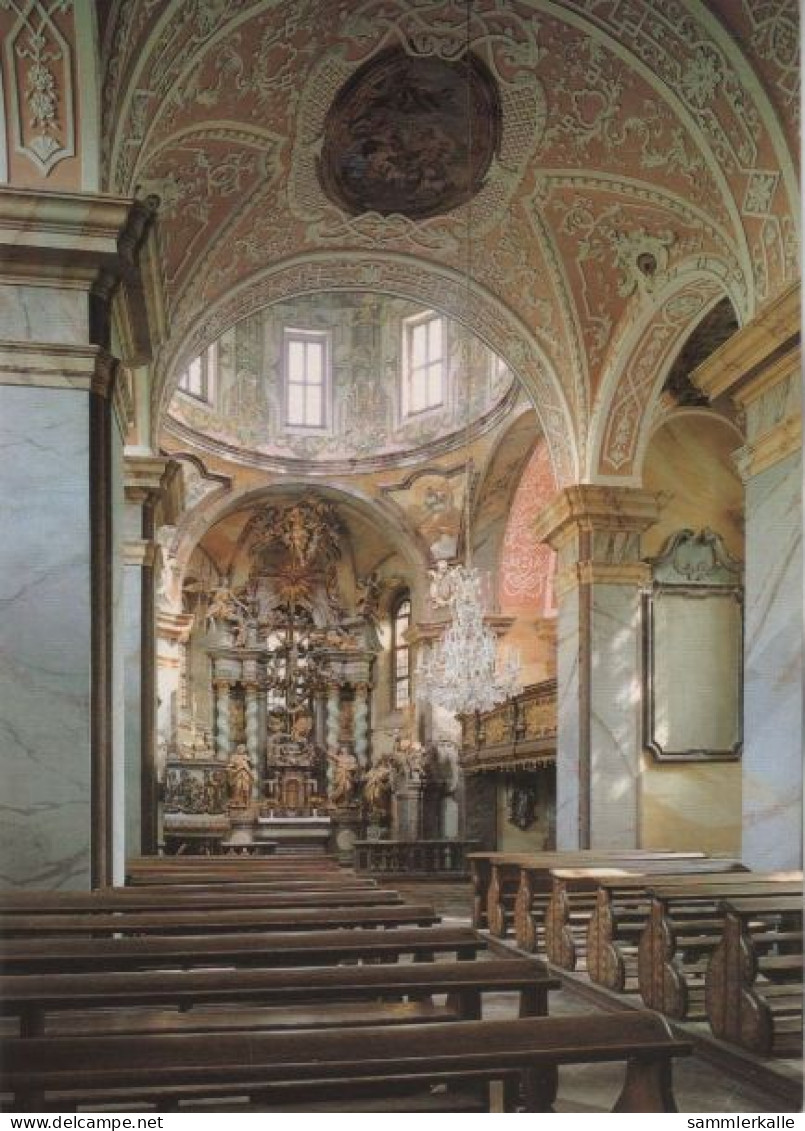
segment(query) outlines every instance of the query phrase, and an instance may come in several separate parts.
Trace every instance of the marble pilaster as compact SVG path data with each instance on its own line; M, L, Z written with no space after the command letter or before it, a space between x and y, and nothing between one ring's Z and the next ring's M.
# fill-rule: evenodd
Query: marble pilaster
M541 515L537 536L553 546L559 554L557 655L557 847L566 848L636 847L639 835L640 717L640 593L649 571L640 560L640 534L656 519L657 509L653 496L640 490L581 485L564 490Z
M800 289L798 284L782 294L692 374L696 385L711 397L728 393L744 414L746 442L735 458L745 484L744 746L742 760L742 859L753 868L769 870L802 867L802 817L803 684L802 655L803 614Z
M166 466L166 459L154 456L126 455L125 460L124 558L125 566L123 591L124 621L125 838L127 855L154 852L157 844L156 751L157 736L155 671L156 639L154 576L156 545L153 535L153 508Z
M0 584L4 613L0 627L0 697L3 703L0 749L4 811L0 835L0 885L37 888L84 888L113 881L121 855L121 770L123 726L116 695L122 687L120 525L122 433L128 425L118 365L110 355L110 310L122 273L135 283L138 241L127 239L138 206L121 198L0 186L0 495L4 503L3 543L0 549Z

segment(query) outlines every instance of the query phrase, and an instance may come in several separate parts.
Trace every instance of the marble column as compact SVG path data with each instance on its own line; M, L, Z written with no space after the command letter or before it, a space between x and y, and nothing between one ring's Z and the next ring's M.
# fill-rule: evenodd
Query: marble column
M156 622L154 588L154 569L156 546L153 535L153 510L167 462L163 457L127 454L124 463L125 478L123 619L124 625L124 720L125 856L156 852L158 837L157 821L156 712Z
M368 760L369 746L369 711L368 688L366 684L358 684L355 689L354 716L354 753L362 769L366 768Z
M247 750L253 766L260 769L259 746L259 689L257 683L247 683L245 687L245 732Z
M108 319L116 272L132 267L121 241L132 211L129 201L86 193L41 192L4 186L0 198L0 495L3 501L3 535L0 547L0 700L0 770L3 782L0 828L0 887L83 889L112 880L115 822L113 778L121 731L115 724L115 668L120 646L113 605L119 593L115 504L122 434L128 424L120 370L109 351Z
M230 682L216 677L213 684L214 695L215 729L215 748L217 756L224 761L229 758L230 750Z
M694 373L697 386L711 397L730 395L744 415L746 444L735 456L745 484L744 748L742 758L742 860L759 871L802 867L803 629L800 289L798 284L782 294L754 320L738 332Z
M542 514L538 524L538 539L549 542L558 552L557 713L557 846L564 849L638 846L641 672L640 597L642 588L650 582L649 567L640 561L640 534L657 519L655 497L638 489L580 485L563 490Z

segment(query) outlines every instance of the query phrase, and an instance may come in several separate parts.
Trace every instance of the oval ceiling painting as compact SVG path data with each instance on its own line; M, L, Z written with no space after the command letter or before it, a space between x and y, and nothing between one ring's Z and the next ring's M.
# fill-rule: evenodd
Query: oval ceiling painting
M379 54L362 66L338 92L328 113L319 173L323 188L332 201L352 215L372 211L385 215L398 213L417 220L444 213L468 201L480 189L499 144L501 128L500 102L495 81L485 64L473 54L451 62L437 57L411 56L398 47Z

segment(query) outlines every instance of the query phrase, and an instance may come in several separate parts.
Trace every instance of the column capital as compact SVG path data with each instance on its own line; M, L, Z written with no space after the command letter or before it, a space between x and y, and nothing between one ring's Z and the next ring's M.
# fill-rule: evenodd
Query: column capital
M536 532L539 541L548 542L558 553L556 589L559 598L579 585L603 584L641 587L650 581L650 566L640 560L640 535L658 519L659 509L656 497L651 493L637 488L582 484L565 488L539 516Z
M652 493L637 488L587 484L578 484L562 490L541 513L537 521L535 531L538 541L547 542L557 550L576 535L599 532L640 534L657 520L659 513L657 499Z
M124 564L142 568L155 566L156 546L154 542L142 539L133 539L123 542Z

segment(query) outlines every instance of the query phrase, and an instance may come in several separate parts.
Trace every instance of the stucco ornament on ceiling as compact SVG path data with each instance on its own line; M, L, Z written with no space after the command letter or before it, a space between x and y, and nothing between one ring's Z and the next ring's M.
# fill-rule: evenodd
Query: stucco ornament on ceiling
M442 213L469 200L480 188L500 141L501 114L496 85L487 67L473 54L455 62L435 57L412 56L399 48L390 48L366 62L338 92L326 117L324 145L318 167L322 185L329 198L352 215L374 210L383 216L398 213L415 220Z

